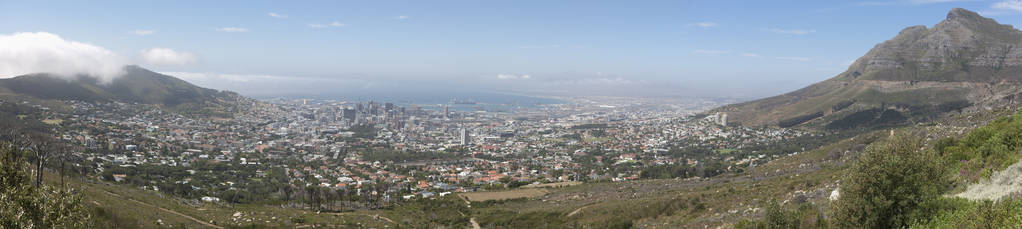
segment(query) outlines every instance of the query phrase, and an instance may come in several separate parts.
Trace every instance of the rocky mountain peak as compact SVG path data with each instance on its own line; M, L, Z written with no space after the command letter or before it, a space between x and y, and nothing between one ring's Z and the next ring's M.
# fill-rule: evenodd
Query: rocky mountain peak
M957 40L980 39L993 39L1004 42L1009 42L1014 43L1018 41L1022 34L1011 25L1003 25L992 19L984 17L974 12L960 8L953 8L947 15L946 19L941 22L934 27L936 33L953 35Z
M979 104L994 105L1021 98L1022 92L1022 31L964 9L956 8L947 13L947 17L931 27L923 26L913 26L905 28L892 38L878 44L849 66L848 70L828 80L785 94L760 100L728 106L717 110L728 112L731 119L738 123L758 125L777 125L781 126L804 125L828 128L841 128L846 124L853 126L885 125L887 120L916 122ZM889 111L893 107L896 111L885 118L880 113Z
M985 19L977 13L965 9L959 8L953 8L947 15L945 21L974 21L978 20Z
M1022 41L1022 32L1009 25L1004 25L971 11L959 8L949 11L946 18L931 28L923 26L914 26L903 29L899 34L890 40L880 43L858 60L839 78L844 80L867 79L901 81L997 81L1010 74L1005 67L1022 67L1022 49L1016 48Z

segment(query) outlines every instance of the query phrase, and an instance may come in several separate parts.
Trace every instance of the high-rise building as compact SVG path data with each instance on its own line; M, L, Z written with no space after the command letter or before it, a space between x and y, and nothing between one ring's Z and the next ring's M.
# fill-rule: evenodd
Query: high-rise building
M350 120L354 120L356 117L356 110L347 108L343 109L342 110L342 115L344 119Z
M447 119L447 118L451 117L449 115L449 107L448 105L444 105L443 118Z
M469 136L467 128L462 128L460 133L461 139L461 144L464 145L469 145L470 143L470 136Z

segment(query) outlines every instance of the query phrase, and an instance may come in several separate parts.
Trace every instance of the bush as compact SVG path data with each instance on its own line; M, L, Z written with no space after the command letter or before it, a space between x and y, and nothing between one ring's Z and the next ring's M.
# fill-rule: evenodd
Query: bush
M950 184L949 174L944 166L943 160L934 160L937 155L930 150L921 149L923 145L919 137L897 135L884 142L872 145L849 170L842 182L840 198L835 203L834 217L836 226L843 228L898 228L906 226L914 220L923 218L935 213L922 206L926 203L936 200Z
M519 213L505 210L495 210L480 215L476 218L482 226L488 228L570 228L565 221L563 217L563 213L557 212L545 211L523 212Z
M767 203L765 211L765 215L763 219L758 221L743 220L734 225L736 229L780 229L803 228L827 228L827 223L823 216L823 212L819 210L811 203L807 203L801 204L796 210L788 210L783 208L776 200L772 200Z
M1016 162L1020 156L1017 152L1022 149L1022 113L999 118L982 127L975 129L959 141L949 140L940 140L935 147L944 155L947 160L958 168L958 180L963 183L969 183L986 178L994 171L999 171Z
M25 167L23 153L10 144L6 143L0 143L0 204L0 228L93 228L93 222L89 211L82 202L83 196L73 190L65 189L55 189L49 186L43 186L39 188L31 186Z
M776 200L771 200L768 204L766 209L765 218L765 224L766 228L775 228L779 229L786 228L798 228L799 217L800 219L798 212L790 211L784 209L780 206Z
M949 206L942 209L931 219L923 221L921 220L914 223L910 228L1016 228L1022 224L1022 200L1016 199L1008 199L1000 202L986 201L969 201L959 198L947 198L940 201Z

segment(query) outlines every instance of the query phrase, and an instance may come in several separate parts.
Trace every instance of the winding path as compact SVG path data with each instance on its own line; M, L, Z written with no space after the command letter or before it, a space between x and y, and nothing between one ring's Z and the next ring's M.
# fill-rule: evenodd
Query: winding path
M570 217L580 212L584 209L592 205L585 205L587 206L583 206L569 213L566 217Z
M223 229L223 227L212 224L195 218L179 212L167 209L147 203L136 200L129 198L125 198L118 194L111 192L108 189L106 192L109 194L120 198L129 200L139 204L145 206L156 208L169 213L177 215L182 217L196 222L206 226L219 229Z
M481 227L476 220L475 217L471 217L470 219L470 223L471 223L473 229L481 229ZM468 208L471 208L471 204L467 197L463 196L464 195L459 195L465 202Z

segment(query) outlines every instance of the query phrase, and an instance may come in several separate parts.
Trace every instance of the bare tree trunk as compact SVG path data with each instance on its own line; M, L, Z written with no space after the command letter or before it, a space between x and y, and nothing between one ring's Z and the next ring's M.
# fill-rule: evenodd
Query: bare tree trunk
M41 186L43 174L43 156L42 158L41 154L37 160L37 164L36 179L35 187L38 188Z
M62 157L60 165L60 179L62 189L64 186L64 175L65 161Z

